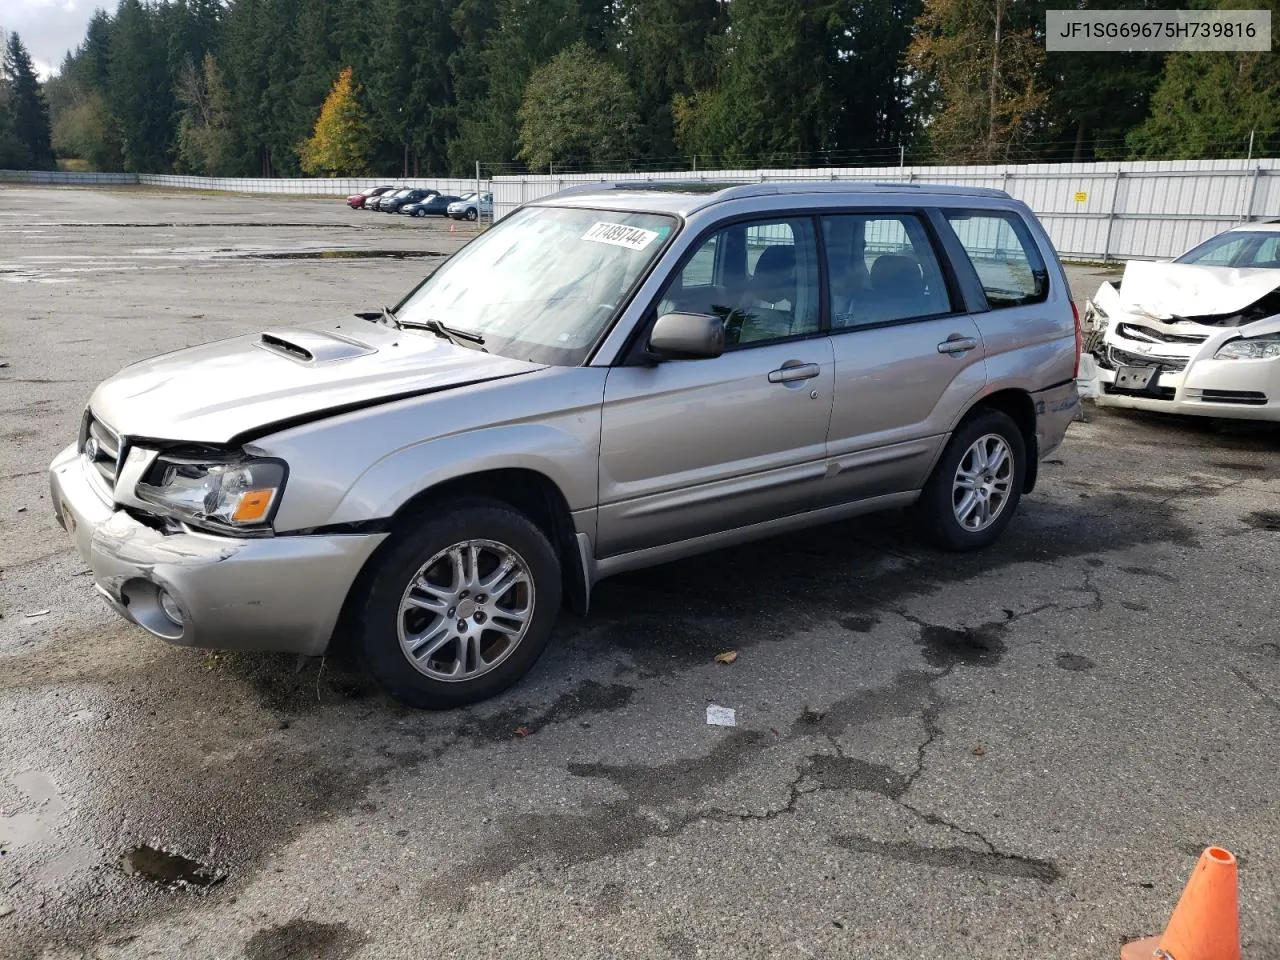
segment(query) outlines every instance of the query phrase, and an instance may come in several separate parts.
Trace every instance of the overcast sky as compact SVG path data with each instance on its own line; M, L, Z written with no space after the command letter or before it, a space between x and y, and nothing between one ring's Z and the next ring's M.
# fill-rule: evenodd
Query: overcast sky
M0 29L18 33L31 54L42 77L59 67L65 55L81 43L89 20L98 7L108 6L101 0L0 0Z

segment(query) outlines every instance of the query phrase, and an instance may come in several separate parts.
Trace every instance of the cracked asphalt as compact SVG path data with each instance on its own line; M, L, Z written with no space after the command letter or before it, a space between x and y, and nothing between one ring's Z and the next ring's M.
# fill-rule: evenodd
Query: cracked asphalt
M525 681L497 700L456 713L420 714L395 706L348 664L174 649L121 622L102 604L48 505L45 466L72 437L92 385L130 361L189 344L379 306L394 299L466 238L441 224L346 210L338 201L5 187L0 189L0 623L0 958L382 959L436 957L596 957L1115 958L1123 941L1160 930L1203 846L1220 843L1240 857L1242 942L1248 960L1280 959L1280 633L1280 433L1086 409L999 545L977 556L940 555L919 544L896 514L839 524L620 577L599 587L589 619L564 614L548 652ZM1070 268L1077 299L1090 295L1105 270ZM737 728L707 726L708 703L736 708Z

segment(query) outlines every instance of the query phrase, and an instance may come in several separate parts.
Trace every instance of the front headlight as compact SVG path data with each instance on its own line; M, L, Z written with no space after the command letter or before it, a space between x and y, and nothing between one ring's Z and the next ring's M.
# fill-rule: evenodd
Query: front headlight
M1109 324L1109 316L1091 300L1087 300L1082 320L1082 328L1087 332L1104 332Z
M222 462L160 454L136 489L139 498L181 518L205 525L234 529L263 527L270 522L282 491L286 475L285 464L279 460L245 459Z
M1215 359L1269 359L1280 357L1280 332L1249 338L1239 338L1226 342L1215 354Z
M1083 335L1081 352L1098 356L1102 352L1105 333L1109 324L1109 317L1090 299L1086 304L1084 313L1081 323L1081 328Z

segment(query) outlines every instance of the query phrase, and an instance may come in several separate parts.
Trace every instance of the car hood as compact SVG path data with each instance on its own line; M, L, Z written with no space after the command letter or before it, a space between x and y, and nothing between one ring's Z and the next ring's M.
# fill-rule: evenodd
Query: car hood
M537 371L542 365L500 357L450 343L431 334L354 321L277 330L197 346L133 364L98 386L89 402L94 415L125 436L199 443L224 443L281 426L381 402Z
M1212 323L1211 318L1234 316L1280 288L1280 270L1212 267L1188 264L1130 261L1126 266L1118 291L1118 306L1126 312L1161 320L1188 318Z

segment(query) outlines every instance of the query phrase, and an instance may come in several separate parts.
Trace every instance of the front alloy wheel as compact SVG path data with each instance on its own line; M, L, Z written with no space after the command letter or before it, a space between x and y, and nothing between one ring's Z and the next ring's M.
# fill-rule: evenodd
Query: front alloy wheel
M448 682L473 680L496 668L515 651L529 629L536 598L532 576L524 559L510 546L491 540L467 540L447 547L428 560L409 583L401 600L398 625L400 646L408 662L427 677Z
M468 497L433 503L425 512L404 519L361 576L361 591L349 613L359 654L367 670L390 694L409 706L431 709L453 708L491 697L519 680L532 666L547 645L562 602L562 576L558 556L547 536L531 519L505 503L488 498Z

